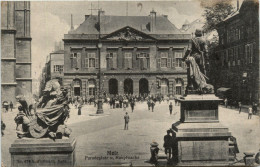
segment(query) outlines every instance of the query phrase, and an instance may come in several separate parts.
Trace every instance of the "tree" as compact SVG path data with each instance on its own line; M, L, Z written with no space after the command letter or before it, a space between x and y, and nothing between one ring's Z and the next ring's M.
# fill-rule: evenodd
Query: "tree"
M216 25L222 21L227 17L234 12L234 8L230 2L231 1L223 0L216 0L214 4L206 5L202 3L203 6L205 6L205 8L204 12L202 16L204 17L206 21L204 26L203 27L205 32L209 32L213 31L216 27Z

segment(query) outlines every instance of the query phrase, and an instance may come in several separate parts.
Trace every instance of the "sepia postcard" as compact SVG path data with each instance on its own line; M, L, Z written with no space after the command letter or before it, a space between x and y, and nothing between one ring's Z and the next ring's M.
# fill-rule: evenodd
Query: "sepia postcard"
M106 0L84 0L80 1L1 1L1 167L65 167L104 166L260 166L260 75L259 36L259 0L170 0L161 1L147 0L140 1Z

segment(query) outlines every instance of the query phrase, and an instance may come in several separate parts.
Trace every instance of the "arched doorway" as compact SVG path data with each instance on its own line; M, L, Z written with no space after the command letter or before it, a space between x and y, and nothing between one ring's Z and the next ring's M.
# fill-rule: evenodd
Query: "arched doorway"
M139 94L143 96L147 96L149 93L149 87L148 80L144 78L143 78L139 80Z
M168 90L169 84L168 79L162 79L161 82L161 94L164 95L168 95Z
M127 94L133 94L133 80L128 78L129 79L125 79L124 84L124 93Z
M115 79L110 79L109 82L109 94L114 95L118 94L118 81Z
M183 85L184 87L183 80L181 78L177 78L176 81L175 87L176 91L176 95L183 95L184 93L183 94L184 90Z
M73 86L74 96L81 96L81 80L80 79L76 79L74 80L73 81Z

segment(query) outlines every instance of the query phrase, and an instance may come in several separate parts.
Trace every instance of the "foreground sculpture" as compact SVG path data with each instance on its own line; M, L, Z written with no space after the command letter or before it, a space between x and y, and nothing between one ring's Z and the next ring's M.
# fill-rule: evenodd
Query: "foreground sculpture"
M202 31L197 29L195 33L195 38L191 38L191 47L188 48L183 58L183 62L184 60L188 66L187 71L188 84L186 90L186 94L193 92L194 93L205 93L203 94L210 93L214 93L213 86L209 84L207 84L206 80L208 79L206 75L205 63L205 59L208 55L208 50L206 42L202 37Z
M18 102L22 105L18 107L19 112L15 118L15 121L17 125L17 136L20 138L25 137L40 138L45 137L49 137L53 139L61 139L63 135L67 137L71 134L71 130L64 124L65 120L69 117L69 112L70 110L68 104L67 89L61 88L57 80L51 80L47 82L44 92L44 94L41 98L38 105L38 110L33 117L30 111L31 109L27 107L27 102L21 97L17 97Z
M229 153L229 141L231 134L228 129L219 123L218 108L218 104L221 100L214 95L213 86L206 82L207 79L205 67L205 58L207 55L207 47L206 42L202 37L202 30L196 30L195 35L196 37L191 39L191 47L187 50L183 59L187 64L188 68L187 74L188 82L185 96L178 99L180 103L180 120L172 124L171 130L173 138L172 146L173 152L173 161L179 165L213 165L211 164L220 165L228 165L230 156Z

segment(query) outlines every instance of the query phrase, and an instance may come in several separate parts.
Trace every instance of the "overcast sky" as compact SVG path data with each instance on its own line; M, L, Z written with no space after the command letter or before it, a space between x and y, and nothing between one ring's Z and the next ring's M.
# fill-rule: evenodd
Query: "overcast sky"
M127 14L126 10L128 5L128 15L139 16L145 15L147 16L153 8L157 12L157 16L163 14L168 15L169 20L179 29L186 20L191 22L197 19L200 19L204 9L201 5L201 0L176 0L174 1L134 1L129 2L123 1L85 1L71 2L67 1L63 2L59 1L54 2L50 1L45 1L31 2L31 25L32 47L32 77L37 79L40 74L41 70L45 63L47 55L54 50L54 45L55 41L61 41L70 28L70 15L73 14L74 27L76 27L84 21L84 16L91 13L91 3L93 9L101 8L105 11L105 15L125 15ZM98 11L92 11L92 15L96 15ZM233 0L234 5L237 0ZM213 0L207 0L208 2Z

